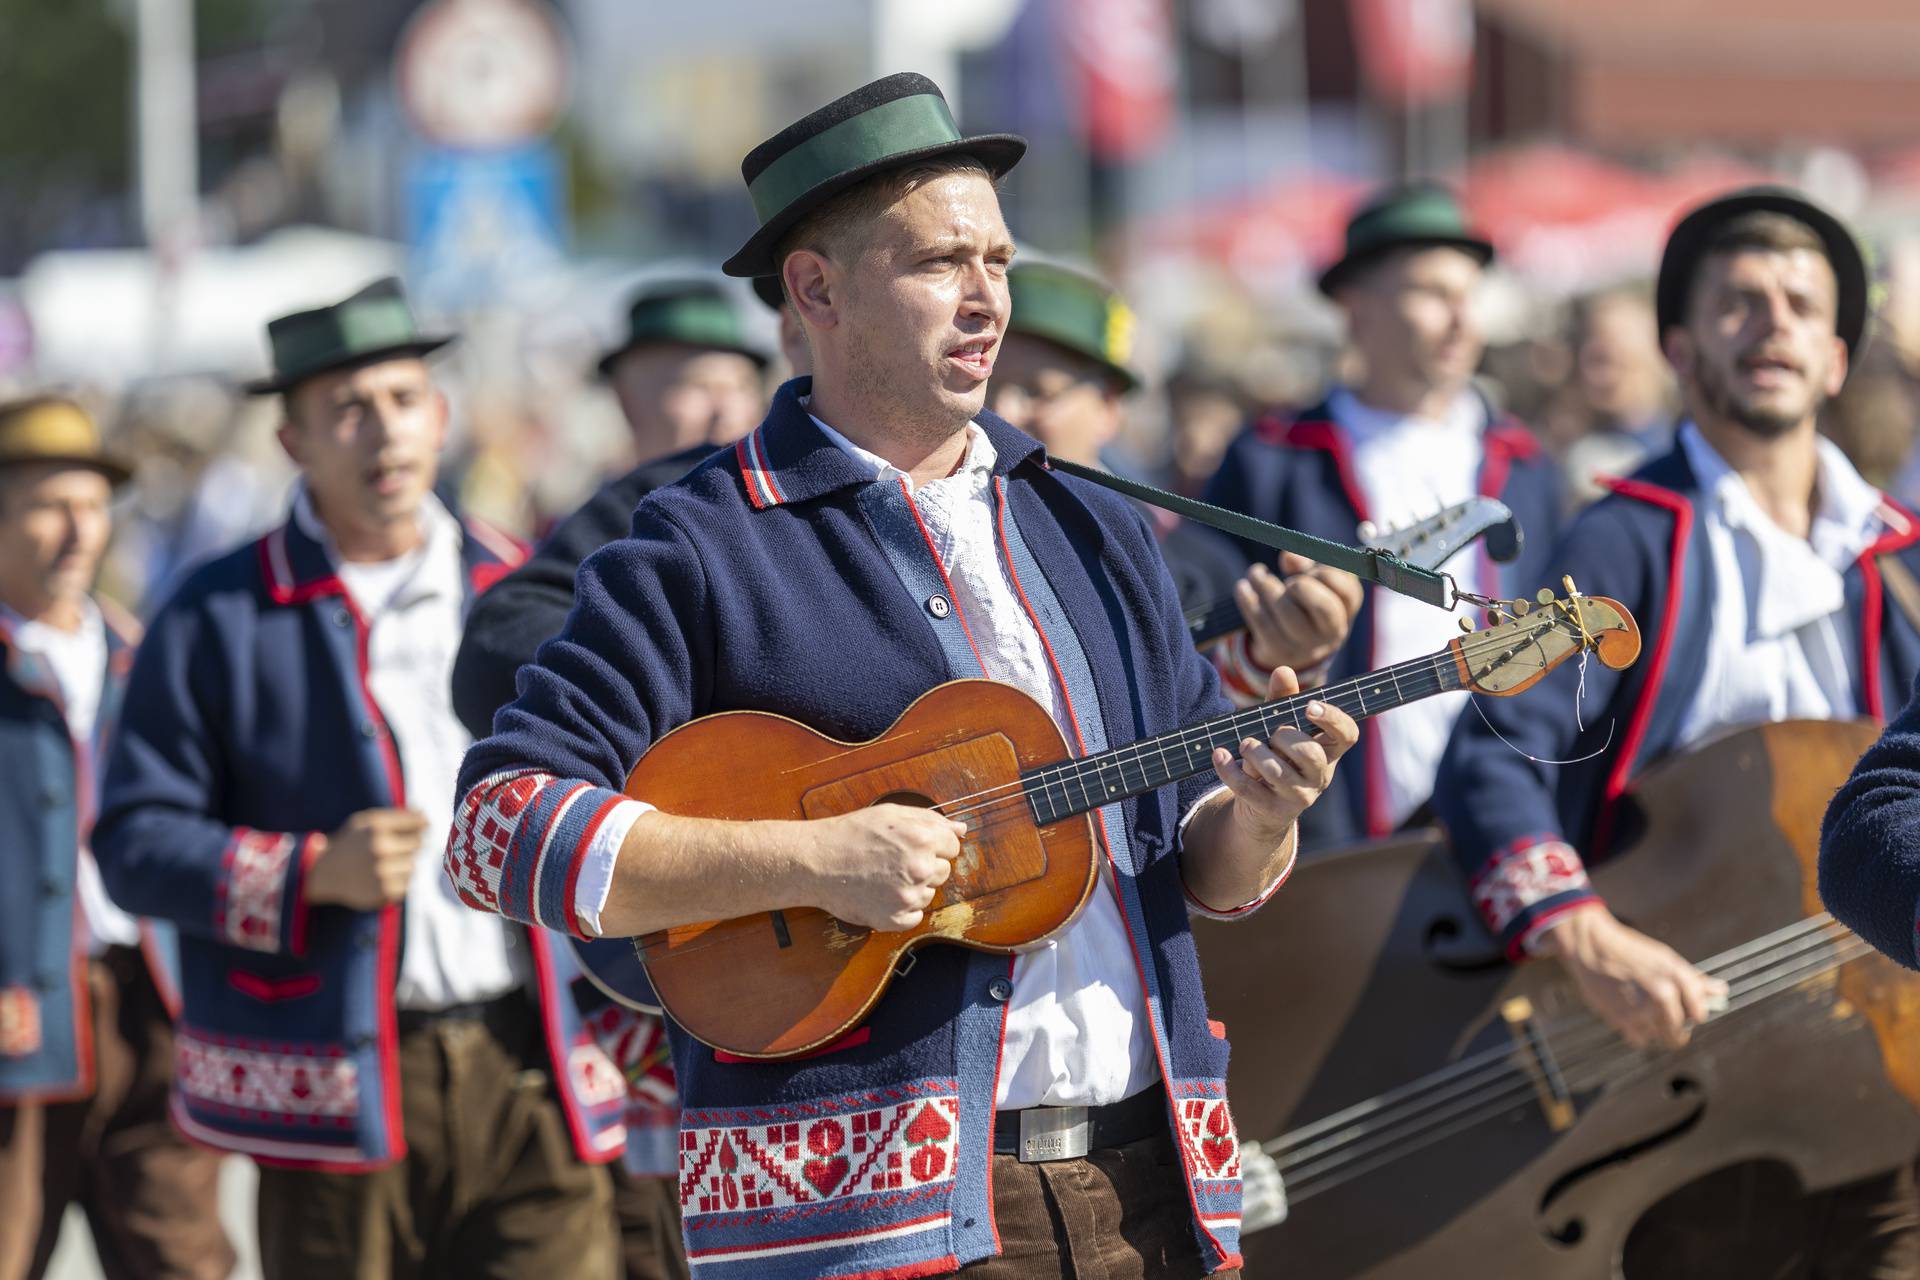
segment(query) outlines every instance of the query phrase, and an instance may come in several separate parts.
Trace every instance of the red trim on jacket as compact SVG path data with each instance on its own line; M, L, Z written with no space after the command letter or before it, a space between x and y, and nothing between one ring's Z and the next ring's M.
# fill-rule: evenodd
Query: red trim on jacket
M1861 703L1866 714L1884 724L1887 719L1880 661L1882 624L1884 611L1884 583L1877 557L1912 545L1920 536L1920 527L1911 514L1890 499L1882 499L1901 518L1905 528L1894 528L1866 548L1857 559L1863 578L1861 657Z

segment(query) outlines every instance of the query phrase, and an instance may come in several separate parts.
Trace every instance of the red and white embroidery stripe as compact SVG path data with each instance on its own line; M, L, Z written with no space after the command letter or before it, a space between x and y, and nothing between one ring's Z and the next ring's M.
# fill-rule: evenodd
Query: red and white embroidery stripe
M176 1086L183 1096L198 1103L277 1118L312 1117L350 1120L359 1110L357 1064L342 1053L255 1046L204 1038L184 1028L176 1036Z
M1498 936L1515 919L1535 904L1565 893L1589 891L1591 886L1580 857L1570 846L1561 841L1536 839L1515 845L1496 855L1472 882L1470 894L1486 925Z
M444 859L445 869L460 899L470 907L499 914L505 857L524 814L545 787L556 781L551 775L530 771L508 771L489 776L471 788L457 808Z
M222 876L214 897L214 928L222 940L232 945L265 952L280 951L288 867L300 843L294 835L237 828L224 853Z

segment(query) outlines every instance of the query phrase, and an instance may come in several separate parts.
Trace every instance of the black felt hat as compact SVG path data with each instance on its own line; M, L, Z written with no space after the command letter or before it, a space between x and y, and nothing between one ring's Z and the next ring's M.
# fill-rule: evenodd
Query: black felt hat
M776 311L780 310L785 303L784 290L779 276L755 276L751 282L751 289L758 299L768 307Z
M1836 331L1852 355L1865 335L1869 319L1869 272L1860 244L1841 220L1794 190L1776 185L1760 185L1737 189L1694 208L1677 223L1669 237L1660 266L1656 291L1657 324L1662 336L1670 328L1684 323L1689 295L1700 260L1718 228L1743 215L1759 212L1778 213L1806 226L1820 239L1837 281Z
M671 343L733 352L748 358L763 369L769 362L768 353L747 338L737 306L724 287L713 280L685 279L650 284L639 291L629 305L627 333L622 343L602 356L597 367L604 378L621 355L638 346L655 343Z
M1354 214L1347 225L1343 255L1323 272L1318 282L1321 292L1331 297L1357 271L1391 251L1408 248L1453 247L1467 253L1484 266L1495 256L1492 244L1470 228L1454 193L1437 185L1421 184L1393 187L1374 196Z
M271 376L244 384L246 392L261 395L285 392L302 380L330 371L389 359L422 356L454 341L451 335L421 334L397 279L383 277L336 304L287 315L269 322L267 330L275 370Z
M781 264L772 260L775 243L801 220L831 197L871 175L887 169L948 155L969 155L979 160L996 178L1011 169L1026 151L1026 139L1008 133L962 137L940 90L928 77L902 72L871 83L815 111L754 148L742 162L742 171L761 227L722 268L727 275L742 277L778 276Z

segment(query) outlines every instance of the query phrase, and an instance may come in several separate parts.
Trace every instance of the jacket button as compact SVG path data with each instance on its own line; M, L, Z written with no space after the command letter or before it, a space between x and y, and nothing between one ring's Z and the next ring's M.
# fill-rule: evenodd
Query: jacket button
M352 621L350 613L344 608L337 608L333 611L332 618L334 625L343 629L349 627Z
M66 891L66 885L60 880L51 876L42 879L40 887L44 896L51 898L62 896Z
M949 615L951 608L949 601L944 595L936 594L929 597L926 603L927 610L935 619L944 619Z
M991 980L987 987L988 994L994 1001L1004 1003L1010 1000L1013 990L1013 984L1009 978L1002 976Z
M363 737L370 740L376 739L379 735L378 726L371 720L363 720L360 725L360 732Z

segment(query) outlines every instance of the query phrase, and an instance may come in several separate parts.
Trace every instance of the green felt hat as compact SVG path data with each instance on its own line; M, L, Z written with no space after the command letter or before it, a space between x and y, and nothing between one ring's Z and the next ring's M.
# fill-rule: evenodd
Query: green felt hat
M634 297L629 308L626 340L602 356L597 365L601 377L608 376L615 362L628 351L645 344L667 343L729 351L745 356L763 369L770 362L767 353L747 339L737 307L723 286L711 280L688 279L657 283L644 287Z
M1016 261L1008 273L1011 308L1008 331L1044 339L1099 362L1119 381L1124 392L1138 387L1140 378L1130 366L1135 325L1134 314L1117 292L1096 277L1058 263Z
M742 163L742 172L761 227L722 268L727 275L741 277L778 276L781 264L773 260L774 245L802 219L836 194L883 170L950 155L969 155L979 160L996 178L1010 170L1026 151L1026 139L1010 134L962 136L938 87L923 75L900 72L867 85L819 109L752 149Z
M1428 247L1453 247L1467 253L1484 266L1495 257L1491 243L1470 229L1458 201L1450 191L1437 185L1422 184L1390 188L1374 196L1351 218L1346 229L1344 255L1323 272L1318 282L1321 292L1331 297L1359 270L1392 250Z
M325 372L390 359L422 356L453 341L453 336L421 334L398 281L390 277L380 279L338 303L281 317L266 326L275 371L271 376L244 384L245 391L258 395L283 393L303 380Z
M1656 288L1656 321L1661 334L1684 321L1688 297L1700 258L1719 227L1743 215L1760 212L1778 213L1804 225L1819 238L1837 281L1836 331L1852 356L1866 334L1870 318L1870 273L1860 243L1837 217L1788 187L1759 185L1734 190L1692 209L1674 227L1663 253Z

